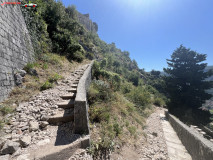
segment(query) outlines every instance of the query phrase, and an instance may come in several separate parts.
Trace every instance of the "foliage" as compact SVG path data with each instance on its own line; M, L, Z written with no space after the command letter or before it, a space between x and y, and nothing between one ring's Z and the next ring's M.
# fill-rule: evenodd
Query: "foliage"
M102 101L106 101L106 102L111 100L112 96L109 85L107 82L100 80L93 80L93 82L90 86L88 99L89 103L93 103Z
M203 113L205 118L201 123L208 123L210 115L207 111L203 111L199 109L205 101L211 98L211 95L204 91L213 87L213 83L204 80L213 74L209 71L210 72L204 72L205 67L206 69L207 64L202 62L206 60L206 54L200 54L196 52L186 48L182 45L174 51L172 55L170 60L167 62L169 67L163 70L170 76L165 77L166 83L166 88L169 95L170 101L168 105L170 112L174 114L180 118L182 118L187 122L187 116L192 116L193 121L201 120L203 117ZM188 115L184 114L189 109Z
M53 88L53 83L52 83L47 80L46 82L45 80L45 82L40 88L41 91L48 89Z
M35 67L35 64L33 63L27 63L25 67L24 66L24 70L28 73L31 72L29 71Z
M48 81L51 83L57 82L59 80L63 78L62 76L56 73L54 74L48 78Z
M164 100L161 98L158 97L154 99L154 104L158 106L164 106L165 104Z
M131 90L131 92L127 94L127 96L131 101L139 106L144 106L150 103L151 103L151 97L150 93L144 88L142 87L138 87L133 90Z
M1 106L0 111L3 115L6 115L13 112L14 110L14 108L9 106Z

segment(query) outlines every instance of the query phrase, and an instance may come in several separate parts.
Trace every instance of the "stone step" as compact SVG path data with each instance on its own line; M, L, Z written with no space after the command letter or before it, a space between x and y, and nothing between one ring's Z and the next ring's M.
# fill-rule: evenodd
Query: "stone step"
M61 98L66 100L69 99L74 99L76 95L75 93L70 93L60 96Z
M72 82L74 83L72 84L78 84L80 82L77 80Z
M57 104L59 108L74 108L74 100L70 100L66 101L60 102ZM71 92L70 96L72 94Z
M77 88L78 84L72 84L71 87L73 88Z
M77 92L77 88L71 88L66 90L69 92L76 93Z
M48 121L50 125L51 124L56 124L60 122L64 122L63 123L74 121L74 109L67 109L65 110L64 110L53 116L49 117Z
M72 156L75 154L77 149L81 148L85 149L90 146L90 139L89 135L83 137L77 138L76 139L76 135L71 135L68 137L72 138L73 136L74 141L72 143L68 143L68 142L62 145L56 145L57 140L53 141L49 141L51 142L45 145L41 146L40 146L30 151L28 156L27 159L34 160L32 159L47 160L67 160Z

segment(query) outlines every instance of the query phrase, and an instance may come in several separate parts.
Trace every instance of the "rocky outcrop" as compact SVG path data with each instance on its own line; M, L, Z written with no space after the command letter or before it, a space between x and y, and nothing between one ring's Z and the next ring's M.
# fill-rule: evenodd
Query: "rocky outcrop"
M98 27L97 23L93 22L92 21L89 16L89 14L82 14L78 12L78 20L85 28L86 29L91 32L97 33L96 32L98 31Z

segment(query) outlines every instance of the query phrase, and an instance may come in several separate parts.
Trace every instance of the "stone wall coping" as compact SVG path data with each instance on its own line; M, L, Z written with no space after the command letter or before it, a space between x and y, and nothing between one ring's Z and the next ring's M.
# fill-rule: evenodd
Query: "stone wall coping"
M91 64L89 64L89 65L86 70L85 70L83 75L80 79L77 87L77 92L76 96L75 101L86 101L87 99L87 84L88 78L91 73L91 70L94 62L93 60Z

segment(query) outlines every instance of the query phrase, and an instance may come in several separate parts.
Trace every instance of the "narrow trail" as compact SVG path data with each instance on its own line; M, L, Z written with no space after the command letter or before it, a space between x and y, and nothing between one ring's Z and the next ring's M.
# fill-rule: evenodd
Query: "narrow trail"
M185 148L174 130L171 125L166 118L164 113L162 113L160 114L162 127L163 128L164 136L166 141L168 153L170 160L192 160L192 159L188 152Z
M165 137L164 139L164 134L163 129L161 123L160 113L161 113L164 111L160 108L156 107L155 110L155 112L150 115L147 120L146 125L147 126L145 130L144 131L147 136L146 137L146 141L142 143L142 152L141 150L143 157L142 155L141 160L151 160L149 159L158 160L169 160L168 152Z

